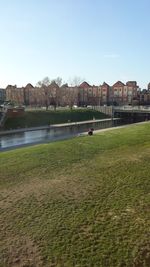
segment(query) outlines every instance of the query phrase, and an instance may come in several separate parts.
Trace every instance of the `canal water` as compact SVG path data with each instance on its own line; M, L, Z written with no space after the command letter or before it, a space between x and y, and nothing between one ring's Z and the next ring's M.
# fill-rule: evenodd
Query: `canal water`
M0 135L0 150L7 149L19 146L31 144L42 143L50 142L60 140L67 139L78 135L84 132L88 132L89 128L94 128L94 130L107 128L114 127L122 124L120 120L111 120L106 119L108 120L97 121L99 122L93 121L92 123L88 123L82 124L75 123L71 125L63 127L52 127L48 129L37 130L20 132L18 133L14 133L2 135Z

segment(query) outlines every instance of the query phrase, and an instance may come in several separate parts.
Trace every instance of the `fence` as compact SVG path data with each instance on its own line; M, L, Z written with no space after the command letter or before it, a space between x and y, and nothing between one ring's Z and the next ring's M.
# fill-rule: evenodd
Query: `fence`
M110 116L113 116L113 107L111 106L93 106L93 109L103 113Z

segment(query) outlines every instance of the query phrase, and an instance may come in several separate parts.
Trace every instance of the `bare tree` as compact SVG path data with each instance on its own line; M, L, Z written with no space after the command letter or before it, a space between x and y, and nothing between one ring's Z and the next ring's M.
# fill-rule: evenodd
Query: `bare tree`
M47 111L48 109L49 103L48 90L48 86L49 86L51 82L49 77L48 76L44 78L36 84L36 86L41 88L42 90L43 88L44 98L44 103Z
M68 87L66 90L66 100L67 106L68 104L71 110L72 110L73 105L77 104L78 102L78 88L76 87Z
M55 106L54 107L55 111L58 105L59 105L60 97L60 90L59 90L62 83L62 78L60 77L55 78L57 79L50 80L50 78L49 77L45 77L45 78L38 82L37 85L39 87L43 88L44 94L44 99L45 97L44 103L45 101L46 110L48 110L49 105Z
M79 76L75 76L69 80L69 82L71 85L72 86L78 86L85 80Z
M50 85L51 81L49 77L48 76L44 78L36 84L38 87L46 86Z
M58 85L54 80L47 88L47 92L48 100L49 104L53 106L54 108L55 111L58 105L59 105L60 99L60 89Z
M62 84L62 78L60 77L58 77L54 79L50 82L54 82L60 87Z
M44 78L36 84L38 87L42 87L40 86L45 85L47 86L54 82L60 87L62 84L62 78L58 76L57 78L50 80L50 79L48 76Z
M48 90L48 86L42 83L41 88L43 89L44 97L44 101L46 109L47 111L48 109L49 103Z

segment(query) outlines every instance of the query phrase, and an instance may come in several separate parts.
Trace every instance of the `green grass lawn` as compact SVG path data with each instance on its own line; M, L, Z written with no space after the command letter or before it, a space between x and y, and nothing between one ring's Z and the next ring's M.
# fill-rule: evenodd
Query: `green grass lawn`
M8 118L5 123L4 128L7 129L23 128L28 127L44 126L46 125L62 123L68 122L68 120L72 122L90 120L94 119L92 118L99 119L108 118L108 116L104 114L97 111L85 109L75 109L71 110L67 109L69 110L43 111L26 111L24 116L23 117L15 118Z
M70 140L24 148L1 153L0 156L0 267L7 267L32 267L110 267L150 267L150 261L150 136L150 123L131 126L127 128L104 132L93 136L78 137Z

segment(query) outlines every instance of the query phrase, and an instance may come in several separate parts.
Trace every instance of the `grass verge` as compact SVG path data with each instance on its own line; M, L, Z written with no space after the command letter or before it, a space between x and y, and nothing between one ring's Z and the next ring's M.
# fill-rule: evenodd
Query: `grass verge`
M150 130L150 124L136 125L122 129L118 129L92 136L80 137L65 141L42 145L0 153L0 233L0 266L5 267L29 266L62 267L146 267L150 267L150 241L149 236L150 228Z

